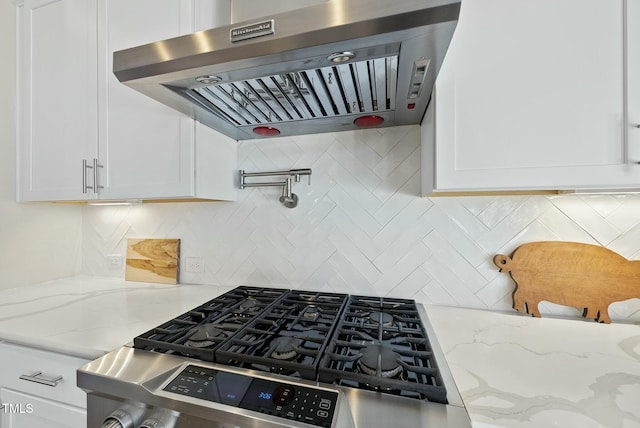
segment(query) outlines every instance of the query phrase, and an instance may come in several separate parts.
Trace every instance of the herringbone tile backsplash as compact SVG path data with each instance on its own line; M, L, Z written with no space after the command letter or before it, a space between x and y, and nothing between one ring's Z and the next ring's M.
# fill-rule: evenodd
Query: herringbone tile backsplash
M558 240L590 243L604 246L631 260L640 259L640 195L497 196L420 198L419 127L405 127L239 142L239 168L251 172L312 167L311 185L304 179L292 189L301 198L296 209L285 208L279 201L279 188L252 188L238 191L238 202L155 204L130 207L85 207L83 231L83 273L100 276L123 276L123 271L109 271L105 256L126 253L126 239L134 237L181 237L181 258L202 257L206 272L197 274L181 271L180 282L235 286L244 284L411 298L426 303L509 310L514 284L507 274L499 273L491 258L498 253L509 253L527 241ZM612 319L640 321L640 298L611 305ZM545 303L543 312L577 317L580 311ZM613 282L602 287L616 287Z

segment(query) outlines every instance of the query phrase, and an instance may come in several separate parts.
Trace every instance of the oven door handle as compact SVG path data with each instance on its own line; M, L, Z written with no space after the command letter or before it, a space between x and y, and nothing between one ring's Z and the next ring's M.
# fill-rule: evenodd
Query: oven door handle
M30 375L26 375L24 374L19 376L20 379L45 385L53 387L56 387L63 378L62 374L56 377L50 378L41 377L42 373L40 370Z

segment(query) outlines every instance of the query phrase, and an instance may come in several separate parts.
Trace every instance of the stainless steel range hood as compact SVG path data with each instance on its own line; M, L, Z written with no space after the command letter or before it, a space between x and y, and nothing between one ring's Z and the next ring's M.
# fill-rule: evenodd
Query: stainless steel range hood
M237 140L276 135L280 136L340 131L373 126L394 126L420 123L429 101L435 79L453 34L459 14L460 0L333 0L322 4L232 25L220 27L113 53L114 73L121 82Z

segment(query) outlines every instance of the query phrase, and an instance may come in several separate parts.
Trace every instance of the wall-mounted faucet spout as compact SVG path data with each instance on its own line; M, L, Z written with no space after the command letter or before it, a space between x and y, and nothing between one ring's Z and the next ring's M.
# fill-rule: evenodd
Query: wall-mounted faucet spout
M286 171L261 172L255 173L247 173L243 170L240 170L240 190L249 187L282 187L282 195L279 199L282 204L289 208L293 208L297 206L298 202L298 196L292 192L292 181L299 182L301 176L308 176L308 182L310 186L311 169L293 169ZM286 176L285 180L276 182L264 182L246 183L246 177L267 177L270 176Z

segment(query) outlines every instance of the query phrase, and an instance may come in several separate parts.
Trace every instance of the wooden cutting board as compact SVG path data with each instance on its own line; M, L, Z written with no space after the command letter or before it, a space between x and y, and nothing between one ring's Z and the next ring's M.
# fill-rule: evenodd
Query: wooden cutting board
M171 284L176 284L178 280L178 270L180 239L128 239L127 244L127 253L125 275L125 280L131 281L148 282Z
M584 318L594 318L597 322L611 323L607 308L611 303L640 297L640 261L631 261L608 249L600 246L580 243L559 241L541 241L524 244L517 248L511 256L499 254L492 259L502 272L509 272L516 285L513 295L513 308L518 311L528 313L539 318L538 304L543 300L562 305L582 308Z

